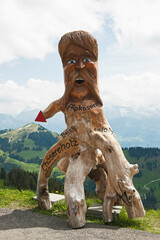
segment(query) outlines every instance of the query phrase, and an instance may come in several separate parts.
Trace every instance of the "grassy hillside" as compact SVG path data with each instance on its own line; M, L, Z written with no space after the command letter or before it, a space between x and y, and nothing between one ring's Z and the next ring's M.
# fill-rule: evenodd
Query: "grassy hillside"
M27 171L34 172L38 172L40 164L45 154L52 145L57 142L58 138L58 134L49 131L38 124L30 123L18 129L12 130L0 130L0 168L4 167L7 172L14 167L19 167ZM133 179L134 184L141 196L144 202L148 199L151 208L160 208L160 149L154 148L127 148L123 149L124 153L126 157L130 163L138 163L140 172L136 175L135 175ZM52 175L60 181L64 181L64 174L62 173L55 167L53 170ZM94 192L95 186L93 182L87 179L85 183L85 188L88 192L92 193Z
M30 123L18 129L2 132L0 135L0 167L4 166L7 171L8 171L12 168L17 166L29 171L36 171L36 173L39 169L39 166L44 156L47 151L53 144L57 142L58 138L58 134L57 133L53 133L44 128L38 124Z
M160 149L154 148L128 148L130 149L125 149L123 150L125 155L129 162L133 164L136 163L138 164L140 172L136 175L134 176L133 181L135 186L141 195L141 196L143 200L146 198L146 194L151 190L153 190L154 195L157 200L156 207L160 209Z

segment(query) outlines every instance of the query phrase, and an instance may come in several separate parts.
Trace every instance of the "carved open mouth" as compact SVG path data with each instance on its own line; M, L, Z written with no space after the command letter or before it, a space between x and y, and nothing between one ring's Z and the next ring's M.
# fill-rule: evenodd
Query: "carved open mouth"
M84 79L80 78L77 78L76 80L76 84L81 85L84 83Z

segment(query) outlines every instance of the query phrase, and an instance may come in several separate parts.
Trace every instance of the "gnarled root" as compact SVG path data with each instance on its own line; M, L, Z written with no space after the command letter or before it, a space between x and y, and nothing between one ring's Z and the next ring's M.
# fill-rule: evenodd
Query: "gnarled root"
M128 217L133 218L145 216L145 212L142 204L141 199L137 191L134 187L132 182L132 178L138 171L138 164L133 165L128 162L124 155L120 146L118 142L112 133L108 133L104 134L100 133L92 133L91 139L95 147L100 149L105 159L105 163L102 164L104 168L107 173L107 182L104 199L103 206L103 217L105 222L112 221L112 208L116 201L120 198L122 199L126 208L128 215Z
M99 165L95 168L97 169L92 169L88 176L89 178L95 182L96 186L96 192L99 197L102 201L104 200L105 190L106 192L107 179L107 175L103 168Z
M117 200L116 194L115 196L113 195L112 197L108 196L106 196L104 197L103 206L103 220L105 223L113 221L112 220L112 209L115 204L115 203Z
M66 201L68 212L69 223L72 228L80 228L84 226L85 224L85 216L87 209L86 205L85 200L84 186L83 185L86 177L94 166L95 166L95 159L91 158L92 152L93 150L89 148L87 150L83 147L80 153L73 156L69 158L69 163L65 178L64 191Z
M86 204L84 199L78 200L77 199L73 197L69 197L69 201L67 201L67 210L69 222L69 225L73 228L80 228L84 226L85 224L85 217L86 211L87 209Z
M68 136L64 139L61 140L51 147L47 153L46 153L42 162L41 165L38 178L37 187L37 194L38 204L41 209L50 209L51 207L51 203L49 198L48 185L48 180L51 174L53 168L56 163L62 158L66 158L68 155L73 154L79 150L77 150L79 147L79 141Z
M51 209L52 206L49 198L48 183L48 179L45 174L42 168L43 167L40 167L39 176L38 175L37 190L37 195L38 205L40 209L47 209L47 210Z
M51 209L52 205L49 198L49 194L48 189L45 188L47 187L43 187L39 189L38 188L37 195L38 205L40 209L44 209L48 210Z
M124 203L125 207L127 211L128 217L133 219L134 218L142 217L145 216L145 210L144 210L142 202L139 194L135 188L130 188L131 184L130 185L130 186L125 182L121 180L119 180L119 185L123 192L122 199Z

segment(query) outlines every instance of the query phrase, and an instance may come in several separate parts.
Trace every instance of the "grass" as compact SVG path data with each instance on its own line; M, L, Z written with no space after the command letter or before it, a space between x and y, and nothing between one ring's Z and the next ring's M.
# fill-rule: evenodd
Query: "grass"
M37 206L37 203L32 199L34 195L36 194L28 190L23 191L25 190L20 191L16 189L6 188L0 188L0 207L5 208L9 208L26 209L33 208Z
M114 225L122 227L127 227L138 230L142 230L154 233L160 234L160 210L146 210L146 216L144 217L139 218L135 219L129 219L127 215L127 213L124 207L123 208L120 214L119 221L112 224Z
M5 165L7 163L15 165L18 167L20 167L25 170L27 171L34 172L38 172L39 170L39 165L34 163L29 163L21 162L15 159L8 157L7 157L5 161Z
M38 157L42 159L43 159L43 158L47 151L47 149L43 147L44 148L40 151L31 150L30 148L30 150L26 150L22 151L18 154L19 156L24 158L26 160L30 160L32 158Z
M52 205L52 209L48 210L40 210L38 207L34 209L34 211L42 214L51 215L57 216L65 218L67 218L67 208L65 200L63 200L61 201L56 203Z
M4 181L0 180L0 207L7 208L27 209L31 209L31 210L42 214L53 215L61 217L67 218L67 207L65 201L66 200L63 200L53 205L51 210L41 210L38 208L37 203L33 198L36 194L36 193L28 190L24 190L20 191L16 189L5 187L3 186L3 182ZM123 208L120 214L119 219L117 222L113 222L109 224L111 225L130 228L138 230L142 230L154 233L160 234L160 210L152 210L146 211L146 216L142 218L134 219L129 219L126 212L125 208ZM98 198L94 197L95 198L86 198L86 203L88 208L92 203L100 203L100 200ZM102 219L95 218L87 216L86 215L86 220L89 222L104 224L102 220Z

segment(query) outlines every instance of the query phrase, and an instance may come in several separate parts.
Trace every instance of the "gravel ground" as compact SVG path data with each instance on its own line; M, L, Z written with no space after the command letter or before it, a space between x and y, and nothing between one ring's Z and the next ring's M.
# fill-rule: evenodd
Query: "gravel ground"
M92 223L87 223L85 227L80 229L74 229L69 228L68 224L65 219L59 218L59 217L43 215L38 213L31 212L30 210L24 210L8 209L0 208L0 240L8 240L6 239L13 240L33 240L31 239L37 240L41 239L46 240L58 239L59 240L63 239L80 240L94 240L98 239L121 240L160 240L160 234L154 234L143 231L139 231L126 228L122 228L105 225L103 225Z

